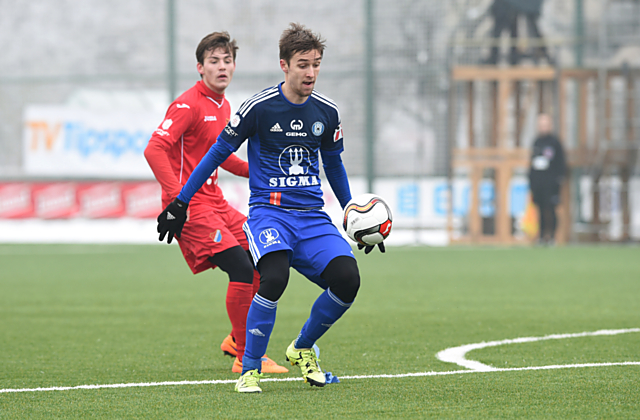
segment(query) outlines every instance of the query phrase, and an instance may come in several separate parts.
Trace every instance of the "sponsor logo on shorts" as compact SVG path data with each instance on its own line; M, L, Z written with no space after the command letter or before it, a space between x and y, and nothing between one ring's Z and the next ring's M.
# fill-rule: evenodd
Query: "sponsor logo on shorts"
M269 228L264 230L260 233L259 238L260 242L264 245L264 248L268 247L272 245L282 243L278 240L279 236L279 232L273 228Z

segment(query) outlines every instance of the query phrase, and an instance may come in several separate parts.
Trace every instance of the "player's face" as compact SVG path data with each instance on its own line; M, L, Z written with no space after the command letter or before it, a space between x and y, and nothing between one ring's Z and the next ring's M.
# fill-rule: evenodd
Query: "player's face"
M319 51L315 50L295 53L288 64L285 60L280 60L281 67L285 74L285 83L284 87L288 99L295 103L301 103L305 101L307 97L311 95L318 75L319 74L322 57ZM290 94L292 98L288 97Z
M219 94L224 94L225 90L230 83L235 69L235 63L230 52L222 48L207 51L204 56L203 64L199 63L197 65L198 72L203 76L202 78L207 87Z

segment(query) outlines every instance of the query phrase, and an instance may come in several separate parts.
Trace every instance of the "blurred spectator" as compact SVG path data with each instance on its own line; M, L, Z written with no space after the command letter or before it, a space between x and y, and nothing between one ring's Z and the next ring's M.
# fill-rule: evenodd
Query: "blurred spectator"
M560 189L566 173L566 164L564 150L557 136L552 133L553 125L551 117L546 114L539 114L537 124L538 136L534 142L530 160L529 183L534 204L538 207L539 219L539 240L541 244L553 244L555 239L555 233L557 225L556 207L559 203Z
M549 55L537 23L541 13L543 0L495 0L490 7L490 12L494 19L494 26L492 31L492 35L495 44L491 48L491 52L489 58L484 61L487 64L497 64L499 60L499 39L502 33L505 29L509 29L511 38L511 44L509 58L509 62L512 66L518 64L522 56L517 47L518 29L518 17L521 13L526 19L528 36L534 39L533 51L531 56L536 64L542 58L546 58L549 63L553 65L553 61Z
M494 20L494 24L491 35L493 39L494 44L491 48L491 52L489 58L484 61L484 63L494 65L498 63L499 57L499 39L503 31L507 29L510 31L511 40L511 44L509 62L515 65L519 60L516 42L518 35L517 15L518 11L514 6L510 0L494 0L489 10Z
M542 58L546 58L549 64L553 64L553 61L549 55L542 36L539 30L537 23L541 13L543 0L508 0L517 5L516 8L526 17L528 37L535 38L534 43L532 57L536 64Z

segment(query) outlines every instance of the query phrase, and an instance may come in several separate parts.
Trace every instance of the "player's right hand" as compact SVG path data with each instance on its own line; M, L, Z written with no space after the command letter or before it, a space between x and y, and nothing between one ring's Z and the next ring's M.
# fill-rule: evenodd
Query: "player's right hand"
M375 246L375 245L366 246L361 244L358 244L358 248L360 251L363 247L364 249L365 254L367 254L371 252ZM377 244L378 248L379 248L381 253L385 253L385 246L383 242L379 242L381 243Z
M157 226L157 230L159 234L159 240L163 241L166 235L168 234L167 244L171 244L174 235L179 238L184 225L187 219L187 213L188 203L185 203L176 198L164 209L157 219L158 224Z

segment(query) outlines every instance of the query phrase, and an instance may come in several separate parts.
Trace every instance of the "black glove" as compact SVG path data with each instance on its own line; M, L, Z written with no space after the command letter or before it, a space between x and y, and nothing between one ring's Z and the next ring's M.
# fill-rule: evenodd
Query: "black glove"
M182 230L187 218L187 212L188 204L176 198L164 209L157 219L158 224L157 226L157 230L159 234L159 240L163 241L168 232L168 238L167 243L170 244L174 236L174 235L179 239Z
M359 243L358 245L358 249L360 250L364 248L365 250L365 254L367 254L371 252L375 246L375 245L366 246ZM378 248L379 248L381 253L385 253L385 246L383 242L377 244Z

